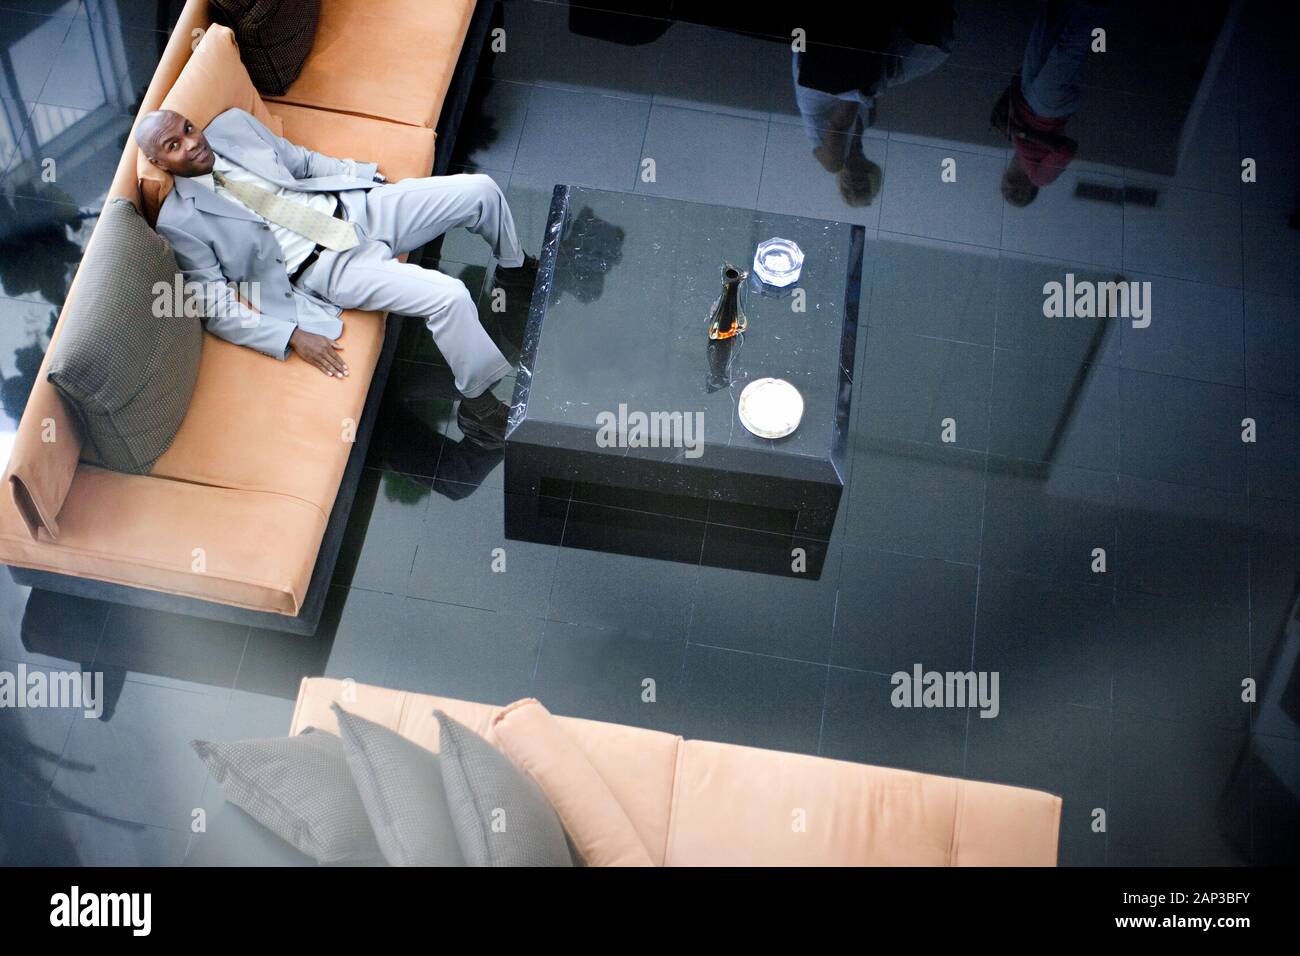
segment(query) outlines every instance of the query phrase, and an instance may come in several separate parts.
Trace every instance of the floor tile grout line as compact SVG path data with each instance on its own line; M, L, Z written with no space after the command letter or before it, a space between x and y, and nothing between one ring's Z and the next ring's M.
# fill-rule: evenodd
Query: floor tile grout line
M547 620L543 620L537 643L537 648L533 657L533 664L528 683L530 696L538 697L536 684L540 666L540 662L549 626L551 622Z
M844 550L842 545L839 550L840 566L832 609L830 629L827 645L827 666L817 738L817 754L822 756L824 741L826 716L829 705L829 689L831 669L831 665L835 658L835 644L839 621L839 597L843 579Z
M61 768L60 764L67 754L67 749L70 743L73 731L77 725L75 716L63 736L63 740L58 753L58 763L41 790L40 797L41 801L48 801L49 795L53 788L54 782ZM111 605L107 610L101 623L96 639L95 647L90 659L90 665L93 675L95 666L99 664L99 654L112 610Z
M648 104L642 130L642 137L635 163L632 179L632 184L628 192L634 194L638 193L638 184L641 179L640 173L643 163L646 158L645 151L648 138L650 124L654 115L654 109L653 100Z
M1105 263L1091 262L1058 256L1027 252L1002 245L996 249L987 245L946 238L881 229L886 234L966 246L1000 253L1002 258L1041 264L1050 264L1102 272L1112 271L1117 268ZM1169 280L1195 286L1203 286L1228 291L1242 291L1247 294L1262 295L1294 302L1300 302L1297 297L1257 290L1251 290L1241 286L1231 286L1205 280L1201 278L1143 269L1126 269L1121 259L1118 269L1124 271L1126 277L1138 276ZM1123 235L1121 221L1121 243Z
M912 439L890 439L916 451L928 450L939 451L946 447L953 448L963 453L1000 463L1027 468L1042 467L1060 468L1102 476L1116 476L1137 481L1168 485L1172 487L1205 491L1224 497L1248 497L1248 489L1243 485L1242 490L1230 490L1214 485L1151 477L1121 468L1116 469L1100 468L1086 465L1018 457L965 446L946 446L928 441L919 441ZM1287 498L1260 493L1254 497L1278 501L1295 501L1300 499ZM889 454L888 449L878 448L877 453ZM1234 386L1221 386L1228 389Z
M227 709L233 705L233 693L237 688L239 683L239 679L252 639L253 626L250 624L244 626L244 635L239 660L234 670L234 674L230 686L231 696L227 701Z
M1113 786L1115 751L1115 730L1116 714L1114 690L1115 686L1115 675L1112 667L1108 683L1108 698L1105 710L1106 742L1106 779L1105 804L1103 811L1106 815L1106 827L1103 833L1103 862L1109 866L1110 857L1109 818L1113 804ZM1088 814L1091 816L1091 807Z
M561 551L557 551L554 563L552 567L552 577L545 609L546 620L550 620L555 591L559 576ZM565 515L562 523L558 543L555 547L562 550L567 532L570 513L573 505L572 488L566 503Z
M1254 635L1255 612L1253 599L1255 560L1253 516L1253 449L1247 445L1245 452L1247 508L1246 567L1246 674L1253 679L1255 666ZM1239 199L1238 233L1240 253L1242 378L1245 416L1251 417L1251 394L1249 382L1249 361L1247 303L1247 248L1246 211L1247 200L1244 180L1236 183ZM1248 739L1246 767L1247 839L1248 862L1253 863L1256 857L1255 827L1256 767L1253 759L1255 726L1255 714L1258 704L1252 704L1246 710ZM1241 110L1234 111L1238 155L1244 154L1242 147ZM1240 94L1239 60L1233 55L1234 86Z
M533 94L536 88L533 83L523 84L528 88L524 104L524 109L519 128L519 135L516 139L510 161L509 177L513 179L513 173L518 160L518 156L523 140L523 132L527 125L527 121L531 111ZM510 184L507 180L507 189Z
M767 167L767 154L772 132L772 124L770 115L766 122L763 141L763 153L757 168L758 172L754 186L754 193L749 207L757 212L762 193L762 186L764 178L764 173Z
M736 654L762 659L814 667L825 667L830 666L827 661L808 659L727 646L705 641L687 640L690 646ZM838 669L849 670L854 670L854 668L841 667Z
M53 72L54 63L71 33L71 31L77 18L75 14L67 16L67 26L63 34L60 38L56 49L50 60L50 65L45 78L41 85L41 89L33 100L34 103L39 104ZM49 20L60 19L60 14L28 14L35 16L41 16ZM18 155L18 151L21 147L21 142L15 142L14 160ZM30 124L31 114L28 118Z
M978 537L979 543L977 557L971 631L970 670L975 671L979 620L979 604L983 571L987 508L990 491L989 472L989 458L985 457L982 477L983 487L981 498ZM986 393L986 415L991 427L992 417L993 388L996 377L997 354L994 350L990 369L988 387ZM966 714L966 725L963 737L963 747L962 770L965 775L968 767L971 720L969 709ZM995 291L995 314L1000 303L1000 291Z
M829 691L831 672L830 664L825 664L822 682L822 698L815 742L814 755L823 756L824 746L825 725L827 713L829 706Z
M1109 583L1093 584L1088 581L1049 574L1040 574L1023 567L998 565L996 571L1062 587L1095 588L1108 588L1115 592L1146 595L1168 598L1180 597L1178 593L1135 586L1121 587L1114 575ZM979 568L980 562L964 561L929 553L908 551L877 544L845 541L835 547L842 554L848 550L870 552L925 561L937 561L958 567ZM1221 499L1246 497L1236 492L1227 492L1206 486L1179 484L1122 473L1076 466L1061 466L1076 471L1114 479L1118 488L1123 479L1139 482L1164 485L1185 490L1202 492ZM748 528L653 512L644 512L618 506L587 502L571 499L567 504L588 504L652 518L703 525L733 528L776 537L786 538L791 537L787 533ZM490 611L496 609L450 601L444 601L413 594L405 594L410 597L431 602ZM366 592L403 596L403 592L362 584L348 586ZM1119 527L1118 522L1112 530L1112 547L1117 547ZM1258 499L1285 504L1293 503L1290 499L1270 498ZM1233 604L1212 600L1208 603L1213 606L1232 608ZM1022 461L1001 456L988 456L999 460ZM1117 503L1114 508L1122 512L1123 506ZM501 491L495 485L488 490ZM684 567L695 567L695 563L688 563ZM447 481L452 485L461 483Z

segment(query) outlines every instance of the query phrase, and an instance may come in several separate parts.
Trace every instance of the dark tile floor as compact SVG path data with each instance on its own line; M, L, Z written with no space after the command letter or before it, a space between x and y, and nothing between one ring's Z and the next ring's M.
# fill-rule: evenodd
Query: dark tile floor
M104 671L109 705L97 721L54 710L0 709L0 862L177 863L197 856L191 814L222 806L187 741L283 733L300 677L317 673L496 703L533 693L558 713L637 724L690 735L1047 789L1065 797L1060 860L1068 864L1265 863L1300 859L1300 720L1295 609L1300 568L1300 355L1294 9L1247 0L1238 17L1151 2L1111 5L1108 53L1089 55L1066 131L1078 154L1023 208L1004 202L999 184L1014 152L988 116L1021 64L1037 6L1012 0L961 3L948 58L929 73L892 84L850 146L870 185L846 195L815 158L794 94L788 29L716 4L640 2L642 17L529 0L501 4L507 51L486 57L455 157L456 169L487 171L506 189L526 246L538 249L552 186L559 181L861 223L868 229L848 482L823 574L815 582L699 563L705 547L758 556L788 540L772 530L729 528L648 498L632 512L582 487L555 505L545 544L504 540L501 460L460 441L449 374L417 319L403 319L401 350L319 636L311 640L28 591L0 574L0 666ZM152 2L0 0L0 204L0 367L7 428L16 420L171 19ZM892 708L889 675L919 663L928 669L997 671L1000 715ZM1043 317L1044 284L1077 279L1149 281L1152 321ZM480 239L453 232L435 261L481 296L483 320L513 359L520 331L486 305L490 259ZM886 9L861 29L834 32L868 74L899 11ZM638 537L651 558L590 551L613 526ZM23 173L48 156L58 164L53 184ZM917 47L893 62L904 80L926 57ZM1256 161L1258 181L1242 183L1242 158ZM493 549L506 548L507 573L492 572ZM1241 701L1246 679L1257 682L1256 704ZM1255 442L1242 442L1243 418L1256 421Z

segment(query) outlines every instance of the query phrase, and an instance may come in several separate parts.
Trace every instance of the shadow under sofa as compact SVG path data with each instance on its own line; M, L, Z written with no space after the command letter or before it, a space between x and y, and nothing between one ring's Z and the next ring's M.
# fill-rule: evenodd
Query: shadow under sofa
M380 313L347 312L344 339L352 372L347 381L329 379L294 356L284 363L206 334L192 402L173 443L145 476L108 471L83 460L77 425L45 374L78 289L77 272L14 441L0 500L0 558L19 585L310 636L317 630L399 336ZM141 104L139 116L168 103L202 126L230 105L244 107L286 138L326 154L375 161L390 180L445 173L494 4L470 0L325 0L313 45L299 77L281 96L260 98L244 70L232 32L211 22L207 0L187 0ZM165 193L129 137L105 203L124 198L150 218ZM304 420L315 420L312 447L295 447ZM354 422L350 442L338 441L338 422Z

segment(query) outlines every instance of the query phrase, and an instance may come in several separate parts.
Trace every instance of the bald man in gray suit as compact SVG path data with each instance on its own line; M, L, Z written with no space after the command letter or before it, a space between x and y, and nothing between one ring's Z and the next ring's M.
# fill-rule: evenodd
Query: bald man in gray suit
M150 162L175 176L175 188L163 202L155 228L170 242L187 281L199 283L204 294L207 329L218 336L284 360L291 350L332 378L350 372L340 352L343 309L379 310L424 317L463 397L457 415L463 433L478 444L495 448L503 441L508 411L489 388L513 369L481 325L474 300L460 280L394 258L424 245L454 226L463 226L485 238L498 261L496 286L525 301L531 293L537 263L521 250L508 204L492 178L479 174L415 178L388 185L373 164L324 156L279 137L246 111L232 108L220 114L203 130L173 111L156 111L141 118L135 140ZM230 283L257 290L255 310L241 303Z

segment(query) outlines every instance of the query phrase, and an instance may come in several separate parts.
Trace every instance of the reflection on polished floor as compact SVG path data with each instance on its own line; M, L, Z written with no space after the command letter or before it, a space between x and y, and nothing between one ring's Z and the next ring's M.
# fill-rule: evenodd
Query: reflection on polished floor
M311 640L26 590L0 572L0 670L77 666L106 673L107 708L96 721L58 711L0 709L0 862L181 863L192 850L190 811L221 802L187 741L284 734L300 677L321 674L497 704L532 694L557 713L654 727L693 736L1042 788L1063 795L1062 864L1254 864L1300 860L1300 610L1300 262L1294 8L1259 2L1112 4L1105 12L1108 50L1070 68L1039 54L1063 28L1018 0L962 3L956 21L911 22L928 4L885 5L871 23L792 63L789 29L715 4L646 0L635 15L541 0L506 0L497 10L507 50L484 55L452 171L486 171L505 189L528 252L538 251L556 182L852 223L867 231L845 490L823 572L815 582L681 559L711 547L758 553L776 532L740 513L691 514L651 497L632 502L580 485L554 504L550 541L508 542L508 573L491 571L507 501L500 457L461 440L451 377L418 319L404 320L399 354L321 631ZM175 9L141 0L0 0L0 431L11 436ZM998 670L1002 713L891 708L889 675L917 664L932 670ZM458 231L427 256L478 294L483 320L510 359L518 358L522 328L491 309L486 245ZM1134 282L1129 314L1044 316L1045 285ZM633 527L646 553L618 555L590 547L611 526ZM852 99L821 91L846 70L880 94ZM642 678L656 679L657 703L641 703ZM31 172L52 157L58 185Z

